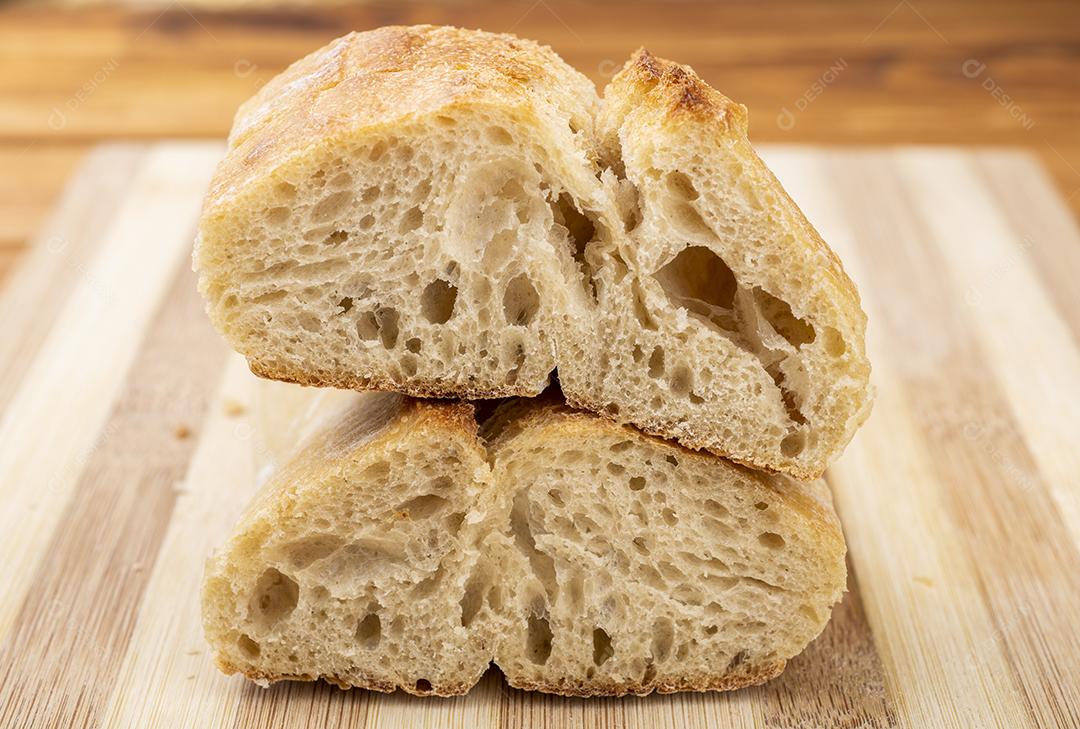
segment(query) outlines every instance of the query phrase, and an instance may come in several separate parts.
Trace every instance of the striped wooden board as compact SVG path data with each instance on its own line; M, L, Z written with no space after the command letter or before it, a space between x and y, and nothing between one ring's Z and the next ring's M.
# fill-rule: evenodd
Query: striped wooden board
M823 635L772 683L740 692L600 700L567 699L510 690L493 671L467 697L443 700L339 690L323 684L280 684L266 691L214 670L202 641L197 598L204 558L225 536L253 489L250 410L252 376L209 327L194 289L188 254L201 196L222 148L212 143L101 146L85 161L29 255L0 295L0 551L6 559L0 597L0 726L477 727L1045 727L1080 726L1080 435L1080 231L1031 158L1014 152L916 148L847 151L800 148L767 148L768 162L844 260L864 295L878 400L871 419L829 474L850 546L851 588Z

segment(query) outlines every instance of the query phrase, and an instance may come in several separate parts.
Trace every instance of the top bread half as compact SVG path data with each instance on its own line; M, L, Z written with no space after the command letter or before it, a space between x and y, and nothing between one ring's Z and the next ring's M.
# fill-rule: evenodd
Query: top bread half
M260 376L310 385L391 390L417 396L488 398L540 394L556 370L568 403L755 467L808 478L817 476L844 447L870 410L869 369L864 346L865 319L855 288L837 259L748 144L746 110L709 87L692 70L638 51L599 97L592 83L547 48L516 37L442 27L387 27L344 37L291 66L241 108L204 206L194 260L211 319Z

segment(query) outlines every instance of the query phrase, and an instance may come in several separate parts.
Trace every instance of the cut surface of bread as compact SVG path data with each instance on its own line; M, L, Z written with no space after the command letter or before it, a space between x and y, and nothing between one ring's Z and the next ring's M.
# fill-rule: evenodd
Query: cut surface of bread
M712 455L692 451L544 398L509 401L485 422L480 439L470 405L417 401L395 395L362 395L275 471L226 544L208 563L203 593L203 626L221 669L259 681L327 679L339 685L443 695L466 693L493 660L515 687L580 696L738 688L771 679L822 630L845 585L844 541L824 484L751 471Z
M219 666L228 673L240 671L255 681L323 678L339 685L448 695L466 692L487 669L491 658L483 637L449 607L460 603L477 557L478 525L469 518L480 513L491 494L486 456L468 405L431 405L393 395L366 395L361 406L347 410L274 473L249 508L225 550L209 561L203 589L204 627Z
M410 395L479 398L537 395L556 369L569 403L745 463L802 477L816 477L848 441L869 410L869 368L864 349L865 318L854 286L840 264L747 142L746 110L703 83L689 68L637 52L599 98L590 82L546 47L511 36L433 26L383 28L338 39L284 71L241 108L204 207L194 259L211 318L258 375L311 385L399 391Z

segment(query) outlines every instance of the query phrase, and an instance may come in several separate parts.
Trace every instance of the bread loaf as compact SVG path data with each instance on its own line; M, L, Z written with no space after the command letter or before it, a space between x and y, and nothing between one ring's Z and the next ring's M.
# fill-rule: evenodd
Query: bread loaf
M580 696L737 688L772 678L821 631L845 586L844 542L825 484L754 472L711 455L692 451L544 398L502 404L478 434L472 406L362 394L276 469L225 545L208 563L203 592L204 630L221 669L259 681L326 679L339 685L443 695L466 693L494 659L512 686Z
M417 396L480 398L538 395L556 371L569 403L747 464L806 478L818 476L849 440L869 409L869 368L864 349L865 318L854 286L833 254L747 142L747 110L706 85L692 70L638 51L599 97L593 85L548 48L511 36L441 27L386 27L341 38L290 67L241 108L203 209L194 260L211 319L259 375L310 385L398 391Z

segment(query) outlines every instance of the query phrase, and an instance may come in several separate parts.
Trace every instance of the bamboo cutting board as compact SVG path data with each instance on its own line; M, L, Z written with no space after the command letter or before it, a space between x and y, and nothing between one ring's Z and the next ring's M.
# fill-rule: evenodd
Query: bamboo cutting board
M860 287L870 320L869 343L878 395L873 416L829 474L849 544L850 589L825 632L772 683L739 692L596 700L567 699L512 690L493 671L466 697L442 700L341 690L322 684L279 684L267 691L214 670L200 634L198 592L204 558L225 536L253 489L250 405L253 378L210 328L195 290L188 255L201 197L222 148L214 143L103 146L90 155L23 264L0 291L0 551L5 561L0 593L0 726L323 727L989 727L1080 726L1080 256L1078 228L1035 161L1017 152L911 148L846 151L788 147L764 150L768 162L843 260Z

